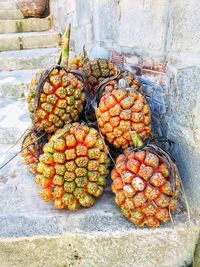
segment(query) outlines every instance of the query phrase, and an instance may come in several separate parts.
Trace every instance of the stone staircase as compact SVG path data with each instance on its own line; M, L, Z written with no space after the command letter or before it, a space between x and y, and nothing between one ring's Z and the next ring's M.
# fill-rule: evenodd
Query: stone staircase
M91 208L73 213L54 209L52 204L45 204L39 196L39 190L34 183L34 178L23 164L20 156L18 156L4 168L0 172L0 266L5 267L9 266L52 267L76 266L83 267L96 267L100 266L109 267L141 267L188 267L192 262L194 250L198 239L199 231L199 222L193 214L189 223L187 214L179 211L175 215L174 222L154 230L136 228L123 217L114 203L113 196L108 188L99 201ZM30 80L38 69L49 66L57 61L59 51L60 35L52 29L52 17L41 19L24 19L13 0L0 1L0 140L0 160L2 164L20 150L20 145L15 146L5 153L9 147L13 146L23 133L30 125L30 121L25 98Z

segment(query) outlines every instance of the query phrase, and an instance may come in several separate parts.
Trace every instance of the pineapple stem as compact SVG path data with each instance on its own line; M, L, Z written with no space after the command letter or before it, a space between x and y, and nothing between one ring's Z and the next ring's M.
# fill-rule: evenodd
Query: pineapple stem
M71 28L71 24L70 22L65 32L62 37L62 43L61 60L61 64L59 64L63 67L67 67L66 68L68 67L69 53L69 48L70 38Z

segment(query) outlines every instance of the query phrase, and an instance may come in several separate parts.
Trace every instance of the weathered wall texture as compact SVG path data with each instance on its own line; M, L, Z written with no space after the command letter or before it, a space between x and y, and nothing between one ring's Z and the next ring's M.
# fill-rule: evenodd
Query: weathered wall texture
M135 1L125 0L51 0L51 12L55 19L55 27L63 32L67 23L72 22L72 39L74 40L75 52L81 53L83 44L85 44L88 50L96 44L97 44L109 49L116 50L125 54L135 55L141 58L151 57L164 62L168 62L168 73L169 85L166 92L169 104L167 119L168 127L168 136L175 140L177 144L175 151L175 155L179 164L184 183L191 205L200 211L200 113L200 22L199 18L200 8L200 0L139 0Z
M72 37L75 42L75 51L81 53L83 44L89 49L95 44L99 44L110 49L115 49L124 53L128 53L133 54L160 57L174 63L180 63L185 66L197 65L200 66L200 22L199 18L200 6L200 1L196 0L139 0L137 1L123 0L51 0L50 3L51 12L55 19L55 27L63 32L67 23L71 22L73 26Z

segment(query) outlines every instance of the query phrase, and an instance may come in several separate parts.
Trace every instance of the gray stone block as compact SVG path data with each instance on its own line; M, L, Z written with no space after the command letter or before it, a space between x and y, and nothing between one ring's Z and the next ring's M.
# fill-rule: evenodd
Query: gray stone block
M200 198L199 200L200 189L199 185L200 179L199 172L200 174L200 168L199 164L200 160L200 139L199 137L200 121L199 113L200 107L199 101L200 97L199 89L200 83L200 74L199 69L194 67L182 68L175 68L171 68L172 73L168 76L170 81L168 90L169 94L168 96L169 106L168 113L165 119L168 126L167 133L168 131L168 137L175 141L176 143L174 154L178 162L180 172L183 179L184 185L191 208L193 208L200 212Z
M0 10L0 20L13 20L22 19L24 18L20 10L18 9L11 9L7 10Z
M198 0L192 0L194 1L187 0L183 1L179 0L173 0L175 1L171 1L172 33L172 48L173 50L182 51L187 51L199 53L200 51L200 38L199 34L200 28L200 22L198 18L199 17L200 3Z
M61 41L61 37L59 36L61 35L56 32L51 31L39 32L23 33L3 34L0 35L0 51L20 50L24 49L41 48L55 47L60 45Z
M16 4L14 0L3 0L5 1L1 1L0 4L0 9L3 10L17 9L17 8Z
M171 114L170 114L177 123L184 127L193 128L196 114L196 109L198 105L199 100L199 96L198 92L200 84L200 71L198 68L194 67L183 68L179 68L173 67L175 68L171 68L172 73L171 78L171 82L169 90L169 94L170 108Z
M25 50L15 51L1 52L0 55L0 71L4 71L28 69L35 69L49 67L53 64L56 64L59 58L60 49L58 48L50 48L46 49L43 48L39 49L35 49Z
M31 18L16 20L0 20L0 33L9 33L28 32L33 32L48 31L51 27L51 17L46 17L48 18L41 18L43 19L37 18Z
M118 33L118 1L114 0L115 1L109 0L104 0L102 1L96 1L93 5L93 21L92 19L94 41L98 43L99 42L104 42L102 41L111 42L116 42Z
M165 32L166 30L165 26L166 18L166 13L167 1L158 0L154 1L137 1L121 0L119 3L120 12L119 17L119 32L118 45L123 46L134 47L142 49L147 49L160 50L164 49Z
M188 129L184 129L184 128L177 125L170 121L168 128L168 137L176 142L175 148L173 152L174 156L178 163L180 173L183 180L183 183L190 206L192 208L196 210L200 213L200 197L199 199L200 191L200 164L199 166L200 158L200 152L192 140L192 135L190 138L189 135L191 133Z

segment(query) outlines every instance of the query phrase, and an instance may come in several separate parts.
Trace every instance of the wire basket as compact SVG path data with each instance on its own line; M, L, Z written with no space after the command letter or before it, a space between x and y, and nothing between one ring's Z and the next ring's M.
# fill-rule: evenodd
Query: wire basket
M21 11L24 17L42 17L44 13L47 6L48 2L47 0L16 0L16 3L18 7Z

